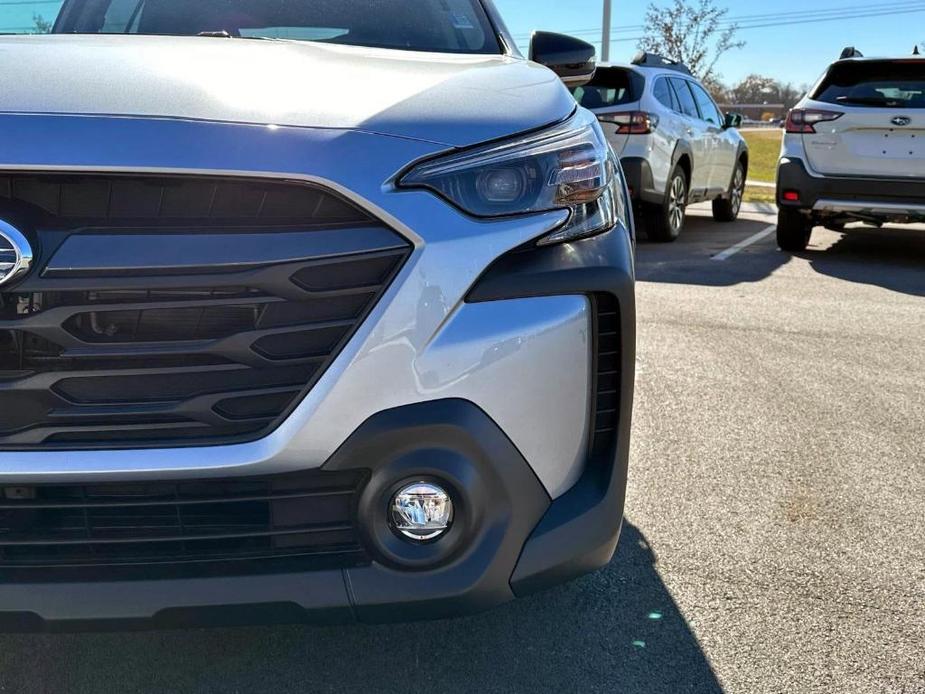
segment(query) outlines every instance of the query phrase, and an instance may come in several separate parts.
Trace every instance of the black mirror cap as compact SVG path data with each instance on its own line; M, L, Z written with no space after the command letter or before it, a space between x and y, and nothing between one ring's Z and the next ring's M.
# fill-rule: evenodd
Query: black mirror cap
M726 113L725 116L724 129L737 129L741 127L743 120L743 115L736 113Z
M587 84L594 76L596 68L595 55L596 51L593 45L582 40L566 35L548 32L538 31L532 35L529 56L531 60L549 68L558 75L569 88L576 88Z

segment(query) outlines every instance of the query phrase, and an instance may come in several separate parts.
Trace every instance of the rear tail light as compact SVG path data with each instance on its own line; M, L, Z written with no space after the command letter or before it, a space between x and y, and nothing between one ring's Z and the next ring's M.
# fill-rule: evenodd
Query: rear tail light
M612 124L617 126L617 134L650 134L657 128L659 120L657 115L644 112L634 111L606 114L598 117L602 123Z
M798 191L788 190L783 192L783 200L790 202L800 202L800 195Z
M815 126L820 123L835 121L842 117L845 113L822 110L814 110L794 109L789 113L786 125L786 132L794 134L816 133Z

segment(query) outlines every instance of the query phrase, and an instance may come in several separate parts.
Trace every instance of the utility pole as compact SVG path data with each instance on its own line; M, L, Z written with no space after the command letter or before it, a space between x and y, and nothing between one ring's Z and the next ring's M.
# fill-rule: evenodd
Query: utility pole
M610 58L611 36L612 10L612 0L604 0L601 58L602 62L608 62Z

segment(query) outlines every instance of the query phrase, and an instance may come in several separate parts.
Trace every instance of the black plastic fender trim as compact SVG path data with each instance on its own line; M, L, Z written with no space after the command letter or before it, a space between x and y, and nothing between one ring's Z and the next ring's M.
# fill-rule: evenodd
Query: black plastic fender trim
M367 548L374 560L370 566L343 570L357 620L374 623L445 618L479 612L514 598L509 581L526 540L550 506L548 494L525 459L493 420L473 403L462 400L444 400L406 406L377 414L361 426L323 468L327 470L366 469L372 474L358 502L357 517ZM454 524L443 538L432 543L414 544L398 538L388 525L388 504L398 485L415 481L433 481L448 489L455 504Z
M614 449L596 459L589 459L581 479L569 492L554 501L528 540L511 580L512 588L519 597L572 579L606 565L613 556L622 524L627 477L635 376L636 335L635 282L633 248L628 235L619 230L578 242L557 246L519 249L502 257L494 263L470 291L467 301L479 302L555 295L612 294L620 306L621 385L619 419Z

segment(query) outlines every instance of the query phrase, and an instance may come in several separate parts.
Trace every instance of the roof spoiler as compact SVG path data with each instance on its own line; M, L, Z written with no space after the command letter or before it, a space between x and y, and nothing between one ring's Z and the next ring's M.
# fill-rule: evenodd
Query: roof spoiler
M631 62L632 65L642 67L650 67L668 69L674 70L692 76L690 69L680 61L674 61L656 54L640 51L635 56Z
M857 58L863 58L864 56L859 50L852 46L844 48L840 56L840 60L845 60Z

